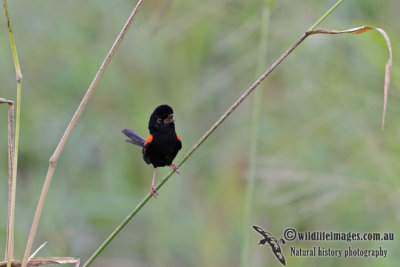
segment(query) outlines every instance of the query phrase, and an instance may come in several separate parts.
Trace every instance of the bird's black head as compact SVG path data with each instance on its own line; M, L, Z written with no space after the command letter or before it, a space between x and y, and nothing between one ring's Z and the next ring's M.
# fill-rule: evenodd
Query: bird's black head
M150 118L149 125L148 125L150 133L152 133L156 132L163 126L167 124L172 124L172 126L174 122L173 118L174 114L173 115L173 110L170 106L166 105L159 105L153 112Z

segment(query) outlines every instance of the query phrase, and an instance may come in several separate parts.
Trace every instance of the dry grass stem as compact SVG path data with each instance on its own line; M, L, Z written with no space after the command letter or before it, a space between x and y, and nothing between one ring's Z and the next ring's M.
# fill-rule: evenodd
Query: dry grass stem
M11 152L12 164L13 165L9 165L9 172L11 171L11 175L9 181L10 185L9 190L8 217L7 230L6 255L7 267L11 267L11 261L14 256L14 231L15 209L16 189L18 156L19 138L20 119L21 95L22 75L19 62L15 41L8 9L7 1L3 0L3 4L8 31L10 44L13 58L16 75L17 85L16 90L17 88L16 112L15 131L13 128L12 137L13 146L9 143L9 147L12 146ZM12 118L13 122L12 129L14 126L14 107L12 107ZM9 116L11 114L9 110ZM10 130L9 133L10 136Z
M144 0L139 0L125 24L117 37L110 50L105 58L82 100L71 120L69 124L49 161L49 166L45 181L42 190L35 214L24 255L22 266L25 267L27 266L28 259L31 251L37 228L48 191L54 173L55 167L62 152L75 126L86 107L90 98L94 91L98 82L104 73L108 65L123 39L136 16Z
M32 258L28 261L27 265L28 267L39 266L49 266L63 264L74 264L74 267L79 267L80 261L79 259L71 257L40 257L36 258ZM20 261L14 260L10 263L12 267L21 267L22 263ZM0 267L4 267L8 264L5 260L4 262L0 262Z
M14 161L14 102L6 99L0 98L0 103L4 103L8 104L8 168L9 188L8 211L7 232L7 236L5 256L5 260L7 261L10 250L13 246L13 236L11 227L12 223L11 221L12 197L13 171Z

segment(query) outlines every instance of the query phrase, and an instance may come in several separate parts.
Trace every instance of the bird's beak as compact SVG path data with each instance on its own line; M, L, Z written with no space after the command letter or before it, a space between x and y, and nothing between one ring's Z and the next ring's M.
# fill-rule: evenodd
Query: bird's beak
M164 118L164 124L167 124L175 121L173 119L174 114L170 114L165 120Z

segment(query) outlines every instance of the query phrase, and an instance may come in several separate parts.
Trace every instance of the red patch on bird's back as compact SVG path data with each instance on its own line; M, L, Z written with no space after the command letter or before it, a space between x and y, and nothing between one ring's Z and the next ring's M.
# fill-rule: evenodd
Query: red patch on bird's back
M180 139L179 135L176 135L178 140L181 141L181 137Z
M144 144L144 146L149 143L152 142L153 138L153 136L154 135L150 134L149 135L145 141Z

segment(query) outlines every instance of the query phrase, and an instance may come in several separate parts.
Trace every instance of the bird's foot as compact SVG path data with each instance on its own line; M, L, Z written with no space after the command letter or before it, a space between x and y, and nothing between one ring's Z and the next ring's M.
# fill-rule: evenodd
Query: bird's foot
M168 165L173 168L174 171L178 174L180 174L179 167L177 165L173 164L170 164L172 165Z
M158 199L158 196L159 194L156 190L154 186L151 186L151 190L150 191L151 195L157 199Z

